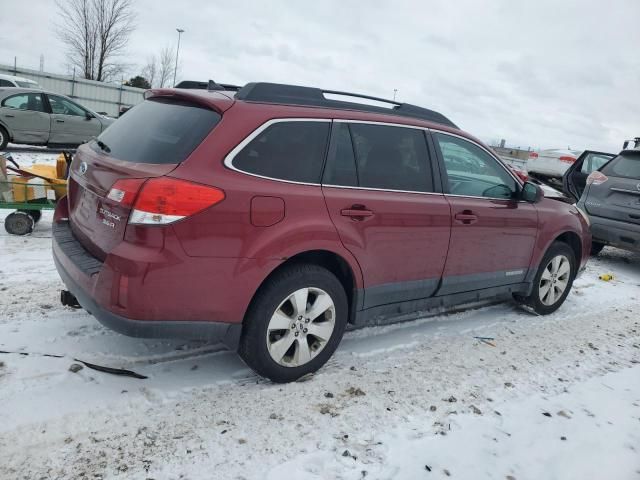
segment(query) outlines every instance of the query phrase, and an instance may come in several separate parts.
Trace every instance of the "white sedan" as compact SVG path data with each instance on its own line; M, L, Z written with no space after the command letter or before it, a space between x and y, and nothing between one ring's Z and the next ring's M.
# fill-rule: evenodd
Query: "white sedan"
M537 152L531 152L528 160L526 166L527 171L540 177L561 178L566 170L574 163L582 151L566 149L548 149Z

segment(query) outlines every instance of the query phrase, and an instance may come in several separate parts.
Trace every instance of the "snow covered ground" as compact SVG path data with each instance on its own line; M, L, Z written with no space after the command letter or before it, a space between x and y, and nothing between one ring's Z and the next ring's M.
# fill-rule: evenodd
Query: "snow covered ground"
M236 355L216 346L192 342L133 339L108 331L85 312L62 307L57 298L62 287L50 255L50 211L29 237L14 237L0 231L0 352L0 373L0 479L36 478L199 479L541 479L640 479L640 255L607 248L592 261L562 308L551 316L537 317L507 303L395 325L348 332L331 362L308 381L279 386L256 377ZM78 360L136 371L148 379L117 376L84 367L76 372L68 370ZM600 273L614 273L613 282L599 281ZM476 336L495 338L491 345ZM8 212L0 210L0 223Z

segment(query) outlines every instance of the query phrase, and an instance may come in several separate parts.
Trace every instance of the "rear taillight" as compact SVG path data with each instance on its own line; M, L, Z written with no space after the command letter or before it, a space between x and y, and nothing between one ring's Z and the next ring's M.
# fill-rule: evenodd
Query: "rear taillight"
M534 152L530 152L529 154L529 158L530 160L533 159L537 159L538 157L538 153Z
M165 177L148 179L142 186L135 200L129 220L130 224L168 224L197 213L222 201L225 197L224 192L217 188L181 180Z
M107 198L116 202L125 207L131 207L142 184L148 179L143 178L141 179L125 179L116 181L108 193Z
M605 183L608 179L608 177L602 173L598 171L594 171L587 177L586 184L589 185L599 185Z
M576 160L576 158L572 156L560 156L559 159L562 163L563 162L571 164L575 162Z

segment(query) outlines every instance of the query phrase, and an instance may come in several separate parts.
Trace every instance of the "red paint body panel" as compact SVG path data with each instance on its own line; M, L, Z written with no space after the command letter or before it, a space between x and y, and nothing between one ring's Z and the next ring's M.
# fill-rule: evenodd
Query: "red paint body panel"
M418 193L403 193L330 187L323 187L324 194L329 212L344 245L357 258L363 273L365 288L378 285L441 277L447 255L451 225L450 208L444 196ZM355 206L368 209L374 214L369 217L354 217L344 216L341 211Z
M534 205L515 201L446 196L451 206L453 218L451 240L448 256L443 276L454 276L510 270L528 269L531 261L532 253L538 231L538 214ZM455 216L466 213L475 216L478 220L456 220Z

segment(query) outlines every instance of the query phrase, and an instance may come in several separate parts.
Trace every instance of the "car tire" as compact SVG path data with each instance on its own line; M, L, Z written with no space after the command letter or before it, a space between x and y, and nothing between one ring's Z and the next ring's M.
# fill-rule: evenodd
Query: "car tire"
M563 304L571 289L576 273L576 264L575 255L571 247L562 242L554 242L546 252L541 262L533 282L533 288L531 294L526 297L516 297L517 301L528 306L540 315L546 315L554 312Z
M5 229L9 234L18 235L25 235L29 234L33 231L35 224L33 217L24 211L17 211L8 215L5 219Z
M592 241L591 252L590 251L591 256L597 256L603 249L606 245L603 243Z
M0 150L4 150L6 147L9 141L9 137L8 133L4 127L0 126Z
M342 338L348 319L348 301L343 286L333 273L319 266L308 264L296 264L277 272L256 294L245 317L239 348L239 354L249 367L260 375L278 383L284 383L296 380L321 368L335 351Z

